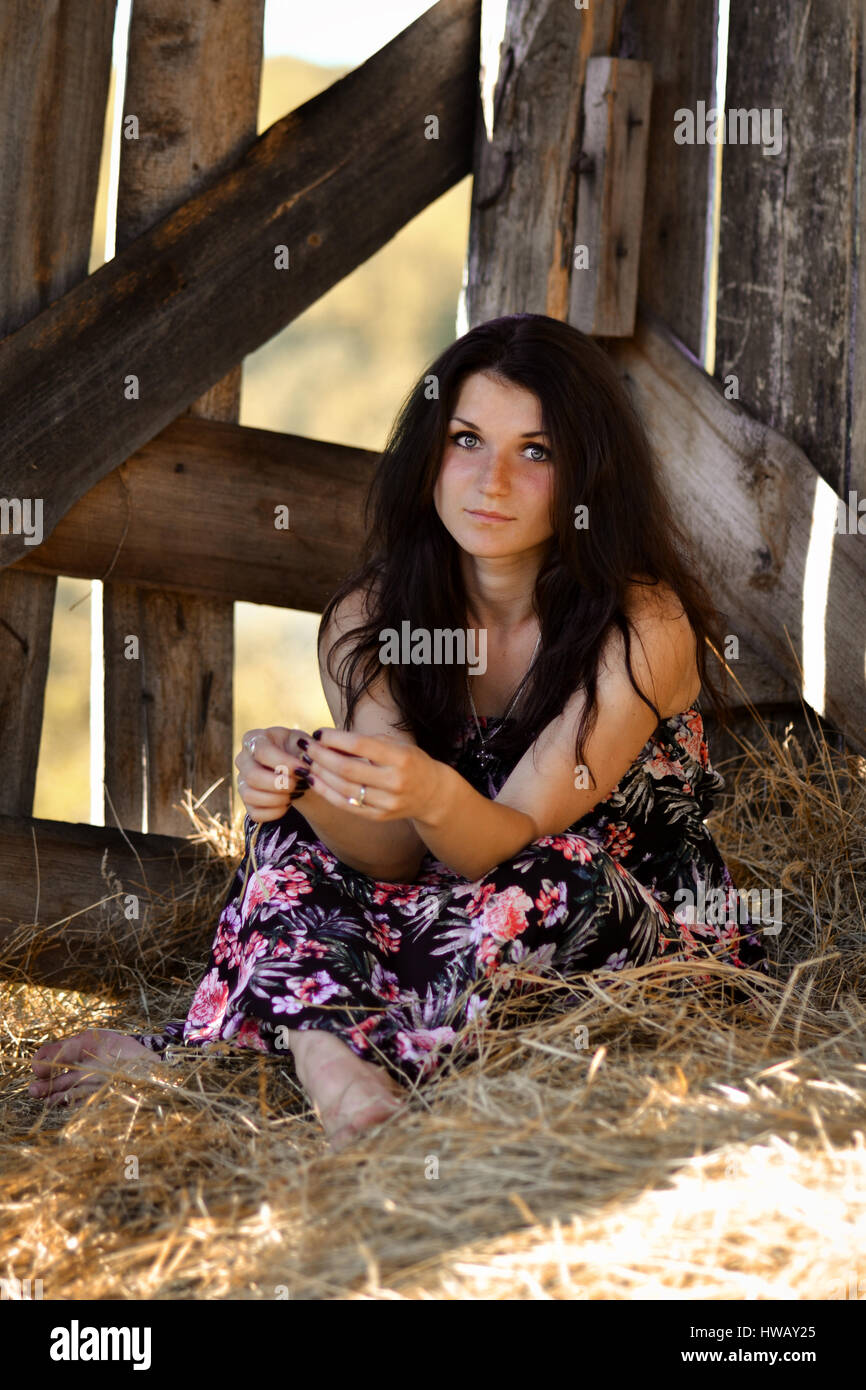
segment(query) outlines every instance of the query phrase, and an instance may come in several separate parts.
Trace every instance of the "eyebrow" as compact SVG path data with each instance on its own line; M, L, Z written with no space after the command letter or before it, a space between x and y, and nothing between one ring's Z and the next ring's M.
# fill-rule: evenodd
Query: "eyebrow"
M520 437L525 438L533 437L539 435L550 437L547 431L543 430L524 432ZM451 418L467 425L473 430L480 432L479 427L471 422L463 418L455 415Z

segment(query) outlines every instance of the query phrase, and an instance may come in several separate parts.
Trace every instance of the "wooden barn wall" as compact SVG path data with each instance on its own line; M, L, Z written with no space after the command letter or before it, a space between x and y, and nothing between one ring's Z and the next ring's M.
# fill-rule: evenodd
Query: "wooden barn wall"
M709 227L707 213L711 174L711 149L706 145L673 145L674 115L680 107L691 107L714 90L717 12L716 0L666 0L662 6L654 0L628 0L621 27L617 56L648 61L652 66L653 85L639 278L639 300L656 313L697 359L702 360L703 312Z
M205 804L209 813L232 817L233 602L189 596L175 589L146 590L127 583L107 581L104 587L105 733L105 823L166 834L189 833L189 819L177 806L187 785L198 795L213 787ZM137 117L139 138L122 138L117 215L118 252L237 162L256 138L264 0L224 0L218 7L206 0L135 0L129 36L124 118ZM238 420L242 368L240 363L187 410L186 414L225 422ZM139 639L136 659L128 659L130 635Z
M4 0L0 16L0 94L0 338L15 331L87 275L110 73L115 0L95 0L45 8L26 0ZM23 816L32 814L57 579L6 570L0 576L0 813Z
M620 56L645 58L653 67L653 95L639 283L639 300L661 318L692 355L706 367L705 337L709 303L710 212L715 149L708 142L674 143L678 111L697 111L699 101L708 109L714 105L718 42L719 2L696 4L691 0L667 0L662 9L652 0L628 0L620 34ZM762 709L773 703L795 699L791 683L767 665L761 654L740 634L738 662L734 668L742 690L731 680L727 688L732 705L732 732L725 731L705 711L705 724L718 762L737 752L736 730L749 730L753 720L739 712L746 697ZM710 670L717 680L722 675L717 662L710 656ZM725 631L735 628L736 618L726 616Z
M857 209L857 155L862 29L861 7L844 0L824 0L820 6L777 0L731 0L724 112L758 109L767 123L763 137L769 148L779 131L780 152L765 154L761 144L732 142L730 118L723 150L715 375L724 384L734 377L742 406L800 446L822 477L843 497L851 485L866 490L863 454L852 454L852 418L862 427L852 341L858 268L855 241ZM778 732L790 721L801 739L808 735L799 700L790 694L779 703L770 722ZM852 640L844 614L829 615L824 645L828 664L837 644Z

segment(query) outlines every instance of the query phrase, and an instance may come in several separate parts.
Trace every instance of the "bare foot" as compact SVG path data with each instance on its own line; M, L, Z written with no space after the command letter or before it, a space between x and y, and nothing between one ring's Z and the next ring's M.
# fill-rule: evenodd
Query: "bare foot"
M341 1150L364 1130L388 1118L405 1098L405 1089L379 1065L361 1059L336 1035L326 1031L313 1029L294 1032L290 1037L299 1079L314 1105L333 1150Z
M136 1070L147 1072L155 1069L161 1064L158 1056L134 1039L113 1030L94 1028L68 1038L45 1044L37 1050L30 1065L38 1078L30 1084L29 1092L32 1096L45 1099L48 1105L67 1104L84 1098L105 1083L112 1062L121 1061ZM88 1062L97 1062L97 1069L89 1072L84 1065Z

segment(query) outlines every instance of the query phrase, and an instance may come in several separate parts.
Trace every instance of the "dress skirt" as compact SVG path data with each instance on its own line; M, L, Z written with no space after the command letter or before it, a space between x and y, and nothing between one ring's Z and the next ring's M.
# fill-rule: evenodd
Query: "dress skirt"
M256 824L245 818L245 849L217 923L209 959L185 1019L168 1023L160 1033L134 1035L159 1053L170 1041L198 1047L219 1040L272 1053L288 1051L289 1030L316 1028L334 1032L360 1057L378 1063L403 1083L419 1082L438 1068L446 1054L471 1046L471 1028L459 1043L456 1036L470 1019L482 1025L494 978L507 990L514 965L544 977L570 978L665 959L715 958L767 974L761 926L748 914L704 819L724 781L711 767L698 704L662 722L609 796L564 832L539 838L477 880L469 881L426 853L416 880L407 884L376 880L342 863L317 837L296 803L281 819L261 824L251 853ZM513 766L484 751L474 720L457 730L451 763L482 792L494 797ZM492 755L500 721L480 719Z

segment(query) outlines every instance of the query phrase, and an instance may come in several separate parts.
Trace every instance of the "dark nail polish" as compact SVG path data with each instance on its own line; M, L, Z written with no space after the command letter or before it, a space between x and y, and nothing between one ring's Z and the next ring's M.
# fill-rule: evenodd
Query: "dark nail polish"
M313 739L320 740L322 732L321 730L315 730L312 735Z
M298 746L303 749L307 750L309 741L305 738L299 738L297 741Z
M305 787L309 785L309 773L305 771L296 773L295 784L296 786Z
M303 754L300 760L308 766L312 766L312 760L307 754Z
M311 787L315 785L315 780L312 774L307 774L308 778L308 785Z

